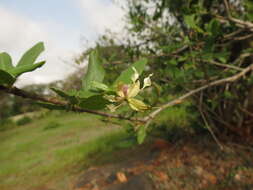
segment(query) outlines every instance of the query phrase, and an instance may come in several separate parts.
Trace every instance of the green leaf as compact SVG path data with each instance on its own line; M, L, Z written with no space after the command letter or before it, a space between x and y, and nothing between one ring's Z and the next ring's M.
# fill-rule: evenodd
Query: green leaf
M224 52L217 53L213 54L213 56L223 63L226 63L229 56L229 53L224 51Z
M12 68L13 68L12 61L10 55L8 53L2 52L4 53L0 53L0 69L6 71L7 71Z
M144 141L146 137L146 127L144 126L140 126L137 132L137 142L140 144L142 144Z
M38 57L44 50L44 46L43 42L39 42L26 52L25 53L20 60L17 65L17 67L29 65L31 65L35 62Z
M5 85L10 86L14 83L16 79L10 74L7 72L3 70L0 70L0 85Z
M72 93L73 94L66 92L65 92L59 89L53 88L50 89L52 90L57 94L63 98L67 100L72 104L74 104L78 103L78 101L74 94Z
M103 83L98 82L96 81L92 81L91 84L93 89L96 89L104 91L110 91L110 88L106 85Z
M30 65L26 65L15 67L10 70L10 73L15 77L17 77L24 73L33 71L37 69L38 68L42 67L45 63L45 61L40 62L35 64Z
M202 70L198 70L193 74L198 78L203 78L204 76L204 72L200 71Z
M89 57L89 61L87 73L85 75L82 81L82 91L87 91L91 90L92 86L92 81L98 82L102 83L105 75L105 72L102 66L102 62L100 58L99 57L97 50L93 51L92 51Z
M168 61L167 64L173 65L176 66L178 65L178 61L176 59L172 59Z
M64 110L67 108L64 106L51 104L49 103L37 102L34 104L36 104L44 108L52 110Z
M79 106L85 109L96 110L102 109L106 107L106 105L110 103L108 100L104 99L102 95L94 95L96 96L92 96L86 99L81 100L81 104L80 102Z
M219 35L220 33L220 28L221 26L219 22L215 19L214 19L210 22L209 26L210 24L210 32L215 36Z
M245 10L246 16L250 21L253 21L253 4L252 0L244 0L244 4L246 11Z
M127 84L131 84L132 82L131 78L134 73L134 70L131 68L134 67L137 71L140 76L141 74L145 68L146 65L148 61L146 60L148 59L142 59L129 66L129 68L122 72L120 76L115 80L117 81L115 81L113 86L118 86L116 85L120 83Z
M86 99L92 96L97 95L98 95L98 93L93 91L79 90L81 91L77 91L76 96L77 97L81 99Z
M198 27L196 22L195 15L193 14L191 15L186 15L184 16L184 20L186 24L187 26L188 24L188 27L193 29L200 33L204 33L204 31L199 27Z
M233 99L234 98L233 94L229 91L225 90L227 91L224 91L224 97L228 99Z

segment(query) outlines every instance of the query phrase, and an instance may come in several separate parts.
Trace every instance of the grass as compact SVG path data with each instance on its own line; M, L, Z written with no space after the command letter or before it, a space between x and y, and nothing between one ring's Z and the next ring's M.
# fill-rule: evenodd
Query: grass
M33 122L20 126L12 127L8 130L0 132L0 190L7 190L17 189L22 190L43 190L49 186L55 189L65 190L69 189L76 177L88 166L99 165L110 162L111 163L117 162L121 159L113 154L117 150L131 146L135 144L130 141L129 135L122 129L118 126L101 121L99 117L92 115L88 115L73 113L68 113L50 112L49 115L44 113L42 117L34 117ZM161 131L158 135L164 134L168 137L168 132L174 127L189 127L189 114L184 107L174 107L164 111L154 122Z
M68 189L69 182L76 173L88 166L93 161L89 159L89 155L93 152L109 152L118 148L114 145L126 138L127 134L117 126L113 126L100 121L96 116L86 115L87 116L72 113L58 114L54 113L23 126L17 127L11 130L5 131L0 133L0 190L14 189L25 190L38 188L44 184L55 183L56 189Z

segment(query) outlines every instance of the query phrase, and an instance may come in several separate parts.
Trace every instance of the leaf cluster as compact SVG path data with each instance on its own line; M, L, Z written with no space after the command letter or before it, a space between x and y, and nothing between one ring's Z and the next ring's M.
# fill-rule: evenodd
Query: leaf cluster
M38 57L44 50L44 44L41 42L39 42L25 53L18 62L16 66L13 65L12 60L9 54L5 52L1 53L0 54L0 85L5 85L9 86L13 85L19 76L27 72L31 72L41 67L45 64L45 61L38 62L34 63Z

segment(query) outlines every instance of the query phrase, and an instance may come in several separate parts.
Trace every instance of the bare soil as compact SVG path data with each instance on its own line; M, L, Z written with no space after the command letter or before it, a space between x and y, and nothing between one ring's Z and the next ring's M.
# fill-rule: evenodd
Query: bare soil
M163 140L157 139L150 143L126 150L121 150L113 154L117 161L113 163L108 162L101 166L91 167L83 172L75 181L72 189L77 190L203 190L253 190L253 148L235 144L225 143L225 149L221 150L210 137L202 137L200 138L193 138L181 140L173 144Z

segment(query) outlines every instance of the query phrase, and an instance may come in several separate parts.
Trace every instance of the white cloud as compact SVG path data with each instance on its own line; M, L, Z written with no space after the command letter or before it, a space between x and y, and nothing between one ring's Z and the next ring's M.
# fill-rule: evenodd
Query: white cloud
M38 42L41 41L45 42L46 51L42 55L40 59L45 59L47 62L42 68L37 70L34 72L25 74L21 76L16 85L32 84L37 83L45 83L61 79L68 74L73 71L73 68L65 64L63 64L62 60L70 60L74 52L68 48L64 47L63 39L56 37L59 36L63 36L62 31L67 32L74 33L73 31L69 31L65 29L61 26L56 23L44 23L32 20L21 15L13 12L5 8L0 6L0 52L5 51L11 54L14 59L13 61L17 62L21 55L28 49ZM74 36L71 34L64 34L70 36ZM76 36L79 34L75 34Z
M63 79L66 75L75 70L74 68L66 64L62 61L70 62L74 54L75 56L81 47L77 47L80 43L81 32L65 27L64 23L60 24L56 22L36 20L26 17L21 14L0 5L0 52L5 51L11 54L11 55L16 63L21 55L28 49L38 42L41 41L45 42L46 51L42 55L40 59L46 60L47 62L43 67L33 72L22 75L17 82L17 85L21 85L39 83L46 83L55 80ZM76 0L80 7L80 9L83 19L83 23L80 23L79 30L83 29L82 34L84 36L92 43L96 39L99 34L103 34L107 28L115 32L119 32L123 27L123 23L122 19L124 14L122 9L110 2L103 0Z
M97 34L103 34L107 28L115 32L118 32L122 30L123 26L123 21L122 21L124 14L123 10L115 4L111 2L100 0L79 0L81 6L82 12L83 17L86 22L89 25L86 27L90 27L90 31L91 30Z
M14 52L18 52L23 50L25 46L35 42L37 40L49 39L48 38L47 33L36 23L24 18L20 15L15 14L12 12L2 7L0 7L0 29L1 27L0 34L0 46L1 50Z

